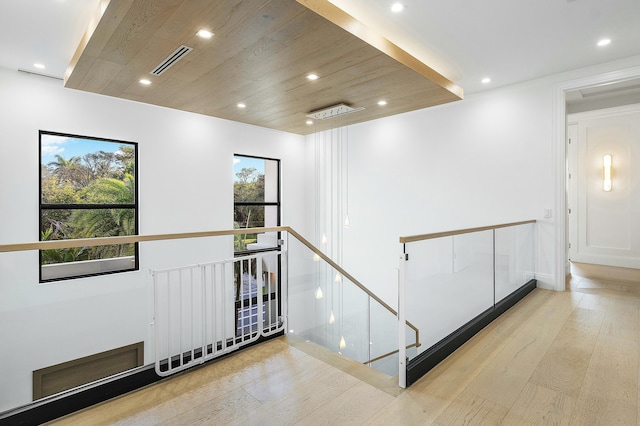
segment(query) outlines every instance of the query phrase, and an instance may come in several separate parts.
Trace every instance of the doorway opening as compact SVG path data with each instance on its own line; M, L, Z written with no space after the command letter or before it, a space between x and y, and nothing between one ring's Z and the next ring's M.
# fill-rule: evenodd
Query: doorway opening
M555 273L556 277L556 290L563 291L566 284L565 280L570 268L569 259L569 237L568 166L567 111L576 112L574 96L578 95L584 98L584 94L602 93L612 88L611 93L623 86L627 86L631 92L640 89L637 85L640 81L640 67L635 67L612 72L604 73L559 84L556 86L555 117L555 138L556 164L555 170L559 187L556 193L556 210L563 213L564 220L556 222L556 252L558 256ZM590 100L579 102L581 108L591 108L594 104L588 105L595 100L593 96ZM619 90L617 96L622 96Z

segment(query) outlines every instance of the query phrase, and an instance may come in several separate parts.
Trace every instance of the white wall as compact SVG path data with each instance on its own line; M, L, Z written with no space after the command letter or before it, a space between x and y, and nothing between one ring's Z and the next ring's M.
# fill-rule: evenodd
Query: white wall
M473 95L460 102L394 116L372 122L350 126L349 132L349 212L351 228L344 232L344 263L347 270L391 304L396 305L398 255L400 251L398 237L532 219L542 219L543 210L554 207L552 129L550 113L553 90L548 84L527 84ZM540 272L552 274L551 259L540 256ZM550 244L543 237L541 251L545 252ZM543 219L540 227L550 226Z
M349 214L351 228L343 231L343 264L354 276L394 307L397 303L397 273L400 236L404 236L533 219L537 220L536 274L539 286L552 289L564 282L564 276L557 275L566 253L562 251L565 217L563 201L565 189L564 176L558 165L564 163L564 117L558 117L559 92L571 82L596 76L601 83L609 75L615 79L616 71L639 66L640 57L613 62L467 96L465 100L351 126L348 131L349 159ZM312 136L307 138L310 159L308 181L313 182L314 140ZM544 218L544 209L551 209L551 218Z
M232 169L234 153L281 158L282 178L283 222L305 233L305 146L303 137L223 120L66 89L60 81L0 68L0 115L2 134L0 141L0 244L38 241L38 131L43 130L139 142L139 221L141 234L149 234L228 229L232 228ZM140 270L135 272L64 281L42 285L38 284L38 257L36 252L0 253L0 411L30 402L33 370L139 341L146 341L146 364L153 360L151 340L150 269L227 257L233 252L231 238L213 243L210 239L142 244L140 248Z

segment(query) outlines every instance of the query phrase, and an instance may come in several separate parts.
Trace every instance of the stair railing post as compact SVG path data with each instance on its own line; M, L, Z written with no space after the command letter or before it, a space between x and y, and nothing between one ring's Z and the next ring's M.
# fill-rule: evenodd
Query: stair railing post
M289 330L288 321L289 285L288 281L289 275L289 260L288 253L290 233L288 232L284 232L284 237L281 241L280 281L281 289L281 320L284 325L284 333L288 334Z
M408 256L405 251L406 249L405 244L401 244L401 254L399 260L398 289L398 328L399 368L398 372L399 382L399 387L406 388L406 336L405 327L406 321L405 298L406 291L405 274L406 263L408 259Z

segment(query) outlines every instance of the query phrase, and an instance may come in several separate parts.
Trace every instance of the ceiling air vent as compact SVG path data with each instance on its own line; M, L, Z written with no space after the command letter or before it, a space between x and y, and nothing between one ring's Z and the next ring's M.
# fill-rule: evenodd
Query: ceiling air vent
M164 73L168 69L190 52L194 49L193 48L182 45L172 53L166 58L150 72L150 74L158 76Z
M324 120L333 118L339 116L360 111L366 109L362 107L354 108L348 105L343 103L335 105L319 110L313 111L306 115L307 117L316 119L317 120Z

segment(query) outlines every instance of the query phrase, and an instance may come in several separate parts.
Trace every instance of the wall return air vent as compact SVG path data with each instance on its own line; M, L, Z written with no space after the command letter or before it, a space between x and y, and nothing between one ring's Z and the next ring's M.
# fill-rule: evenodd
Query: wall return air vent
M182 45L178 48L166 58L150 72L150 74L158 76L163 74L164 72L194 49L187 46Z

